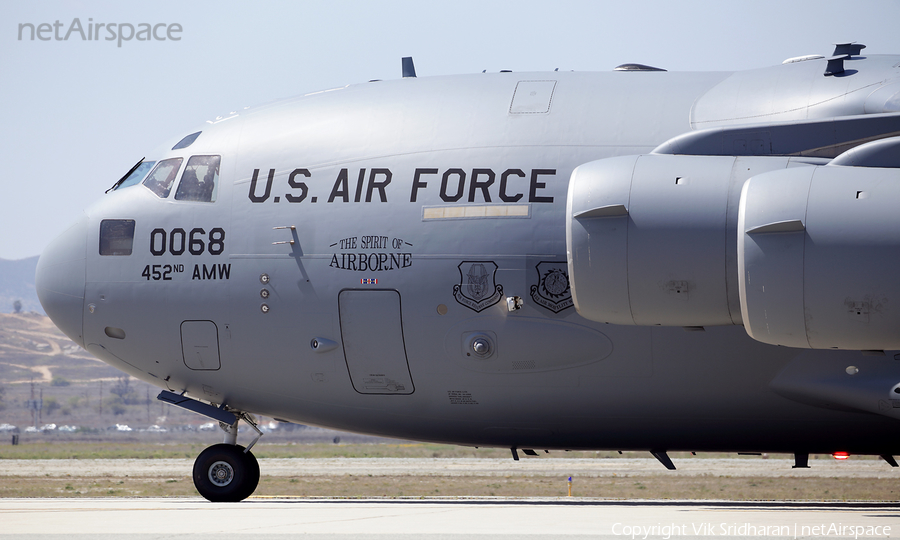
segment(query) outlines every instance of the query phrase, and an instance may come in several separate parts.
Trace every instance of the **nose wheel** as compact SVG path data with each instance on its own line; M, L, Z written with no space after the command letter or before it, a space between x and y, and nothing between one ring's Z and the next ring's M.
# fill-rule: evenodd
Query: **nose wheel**
M196 458L193 469L193 479L196 489L203 497L212 502L238 502L250 496L258 485L260 472L257 460L251 452L245 451L244 446L221 443L207 448Z

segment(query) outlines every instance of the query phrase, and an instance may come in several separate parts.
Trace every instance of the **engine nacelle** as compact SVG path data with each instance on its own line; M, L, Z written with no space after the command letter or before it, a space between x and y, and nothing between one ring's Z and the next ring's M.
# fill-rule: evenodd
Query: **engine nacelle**
M740 201L738 251L740 296L743 322L749 335L762 342L793 347L824 349L900 349L900 176L898 169L830 166L774 171L751 178L744 186Z
M573 171L569 185L567 215L567 246L570 283L577 312L590 320L617 324L640 325L695 326L741 324L737 277L737 213L742 185L750 176L790 166L792 158L770 157L724 157L657 155L642 155L606 159L584 164Z

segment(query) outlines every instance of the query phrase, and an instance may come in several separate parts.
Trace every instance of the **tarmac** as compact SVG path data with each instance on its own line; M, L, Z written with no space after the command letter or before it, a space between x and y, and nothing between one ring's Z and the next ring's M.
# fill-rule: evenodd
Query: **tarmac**
M77 540L190 538L196 540L252 538L332 540L367 539L407 539L450 540L475 539L633 539L652 540L733 538L838 539L900 538L900 503L854 502L627 501L580 498L438 498L334 499L253 497L238 504L214 504L199 498L0 499L0 540L11 538ZM426 459L384 458L260 459L262 475L277 476L364 474L381 475L407 474L444 476L561 475L591 476L636 475L817 476L855 478L898 478L898 471L879 460L811 460L809 469L791 469L792 460L749 458L676 460L677 472L667 471L653 458L574 459L524 456L521 460L442 458ZM0 476L123 476L190 477L192 459L121 460L1 460Z
M460 540L465 539L636 539L669 540L673 539L756 538L860 539L900 537L900 507L895 503L824 503L696 501L600 501L592 499L513 499L491 498L463 499L376 499L354 500L314 499L250 499L241 503L215 504L193 498L187 499L0 499L0 538L103 540L110 538L220 540L253 538L272 539L302 538L307 540L394 539Z

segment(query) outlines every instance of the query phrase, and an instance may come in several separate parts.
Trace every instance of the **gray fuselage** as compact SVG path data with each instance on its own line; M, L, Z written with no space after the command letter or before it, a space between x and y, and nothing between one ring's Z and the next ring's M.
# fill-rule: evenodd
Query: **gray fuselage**
M374 82L317 93L246 110L202 127L200 136L188 147L171 151L181 134L147 158L222 156L214 203L161 198L141 184L112 191L86 212L86 217L56 242L85 246L85 280L80 322L60 326L94 355L136 377L166 389L232 408L300 423L387 436L467 445L551 449L638 449L900 454L896 419L820 399L800 399L772 381L842 375L851 364L864 376L900 383L900 362L855 351L820 351L771 346L752 339L739 324L694 328L604 324L581 318L573 304L567 264L566 221L568 180L576 166L599 159L648 153L674 136L702 127L863 114L871 87L897 75L897 57L870 57L879 74L826 79L814 60L744 74L640 72L580 73L501 73ZM135 220L131 255L98 255L101 220Z

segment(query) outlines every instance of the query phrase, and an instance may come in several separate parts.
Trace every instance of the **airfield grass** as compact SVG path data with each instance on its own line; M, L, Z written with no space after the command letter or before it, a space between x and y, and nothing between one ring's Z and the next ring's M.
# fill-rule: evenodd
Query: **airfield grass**
M0 465L3 459L194 459L200 452L211 444L221 441L217 436L214 440L182 442L110 441L59 441L26 440L15 446L7 444L0 445ZM337 457L358 458L511 458L510 450L499 448L482 448L426 443L367 443L345 444L319 443L275 443L267 442L253 446L253 454L258 458L333 458ZM621 458L648 458L648 452L584 451L553 451L548 454L540 453L541 459L568 458L600 459ZM671 458L695 459L716 458L760 459L760 456L705 452L692 456L687 452L669 452ZM853 456L853 460L879 460L878 456L863 456ZM809 459L816 459L821 456L811 455ZM785 458L790 456L785 454L778 456Z
M900 484L894 479L860 478L785 477L628 475L607 477L574 478L572 496L608 499L837 500L882 501L900 501ZM390 498L457 497L567 497L567 477L520 475L494 476L442 476L410 474L406 475L262 476L254 497ZM4 476L0 482L0 497L197 497L191 478L183 476L107 476L100 473L93 476ZM193 459L207 444L198 442L164 443L128 442L106 443L83 441L50 444L38 443L0 446L0 468L4 459ZM435 444L287 444L258 445L253 452L260 458L392 457L397 458L510 458L509 450L481 449ZM543 458L613 459L620 456L615 452L574 452L545 453ZM700 454L695 459L707 457L736 457L732 454ZM645 453L626 453L623 457L646 457Z
M268 443L253 446L253 454L258 458L331 458L335 457L362 458L390 457L395 458L473 458L510 458L510 451L506 449L486 448L473 448L449 445L415 443L405 444L332 444L328 443L312 444L276 444ZM96 443L85 441L47 444L40 443L0 446L0 459L194 459L204 449L214 442L189 442L149 443L137 441ZM551 454L557 457L612 457L616 452L560 452Z
M768 478L701 476L684 477L646 476L579 478L573 482L573 497L612 499L685 499L702 500L723 499L741 501L779 500L834 501L900 501L900 487L894 479L800 478ZM567 479L533 476L477 477L453 477L404 475L386 476L341 475L330 477L276 477L262 476L254 497L351 498L495 497L567 497ZM129 477L121 478L102 477L6 477L0 485L0 497L35 498L60 497L198 497L190 478Z

